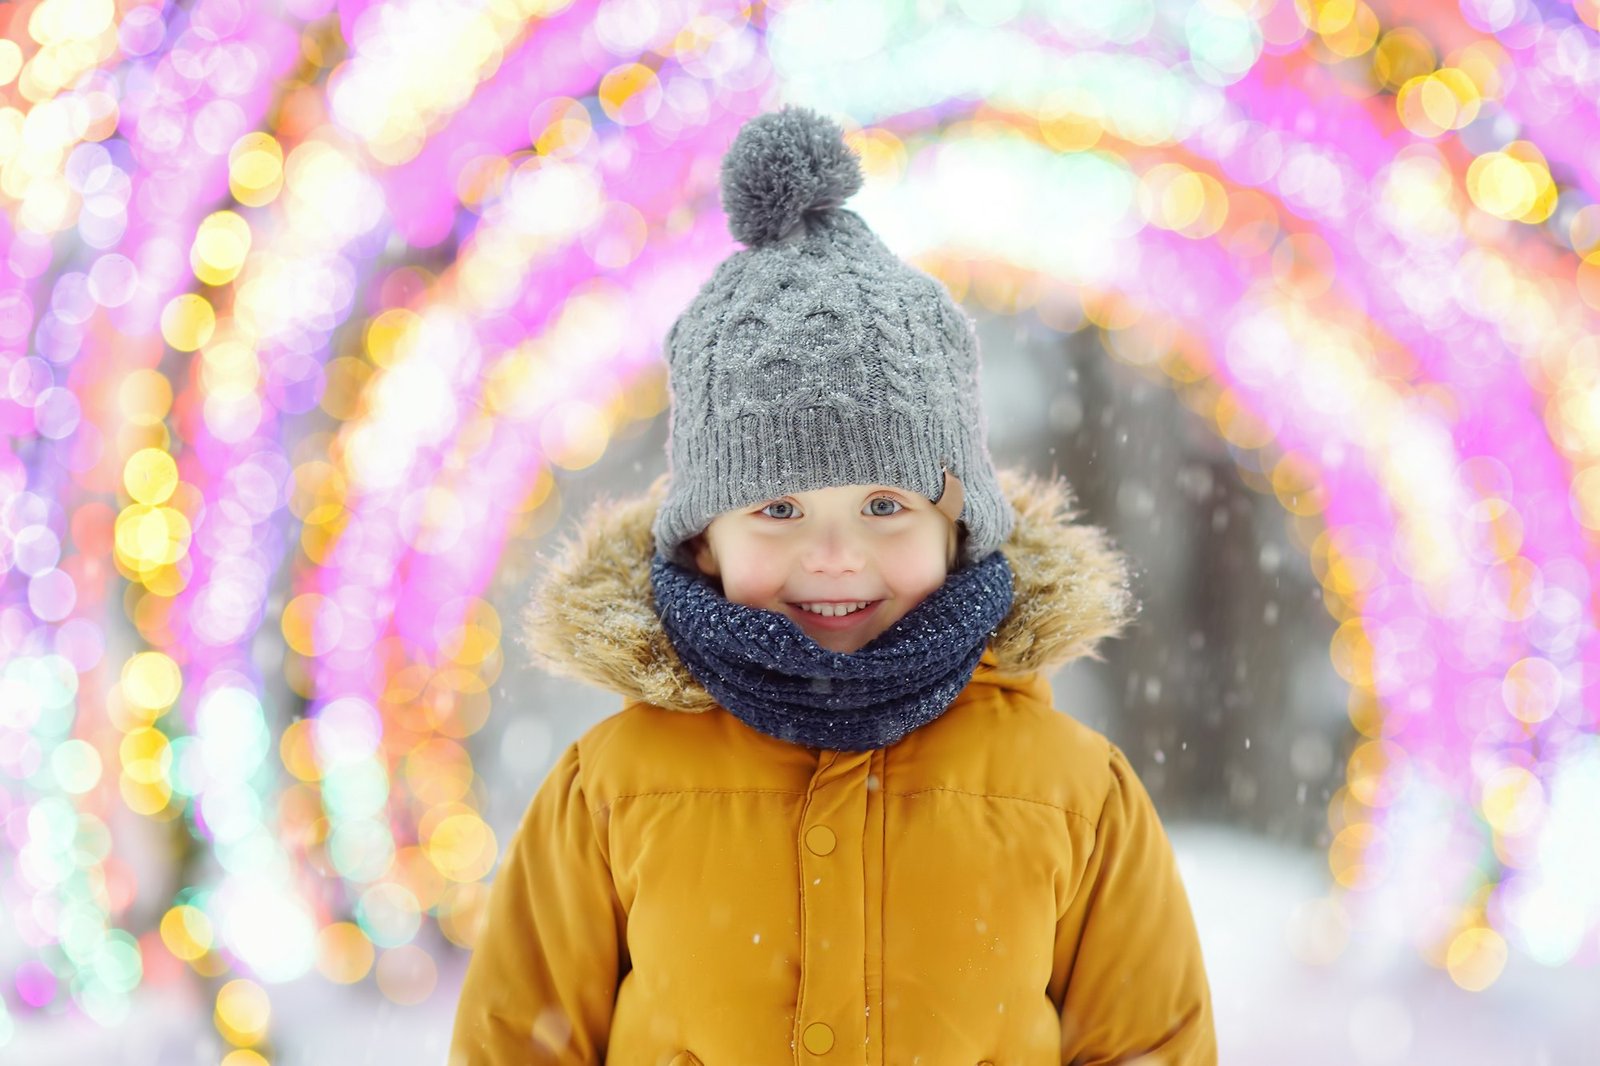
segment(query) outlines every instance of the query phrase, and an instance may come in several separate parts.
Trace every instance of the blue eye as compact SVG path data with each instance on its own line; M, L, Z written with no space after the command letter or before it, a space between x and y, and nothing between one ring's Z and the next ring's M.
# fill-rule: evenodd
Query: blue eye
M793 504L787 501L777 501L767 505L762 508L760 513L764 514L776 519L784 519L793 517L795 508ZM783 508L787 509L785 513L777 514L772 513L773 508Z
M869 501L867 506L873 516L885 517L895 514L904 509L903 505L891 498L885 497L876 497ZM887 504L893 509L882 509L877 506L881 504Z

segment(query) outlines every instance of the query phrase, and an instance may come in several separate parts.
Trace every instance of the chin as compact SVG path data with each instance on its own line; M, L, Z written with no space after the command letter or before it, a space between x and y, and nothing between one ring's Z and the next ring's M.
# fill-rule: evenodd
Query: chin
M858 642L853 641L847 642L836 642L825 638L815 641L822 647L827 650L839 653L852 653L858 651L871 641L869 640Z
M817 633L802 625L801 628L821 647L827 650L840 653L851 653L859 650L875 639L878 633L872 633L866 636L855 636L836 633Z

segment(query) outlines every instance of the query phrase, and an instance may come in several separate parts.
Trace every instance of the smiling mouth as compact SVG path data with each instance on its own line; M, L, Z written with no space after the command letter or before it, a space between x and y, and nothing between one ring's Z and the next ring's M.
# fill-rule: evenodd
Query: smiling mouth
M795 603L790 604L793 616L799 622L815 631L854 630L866 625L878 615L877 609L884 601L859 601Z
M875 601L847 601L840 602L797 603L793 605L805 612L823 617L842 617L857 613L872 605Z

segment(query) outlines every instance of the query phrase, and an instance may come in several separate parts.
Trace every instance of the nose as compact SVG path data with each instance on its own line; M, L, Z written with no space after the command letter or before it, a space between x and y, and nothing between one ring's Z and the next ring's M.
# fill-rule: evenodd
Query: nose
M857 536L848 529L846 524L835 522L821 522L815 527L803 550L802 563L810 571L821 574L839 574L860 572L865 563L865 553Z

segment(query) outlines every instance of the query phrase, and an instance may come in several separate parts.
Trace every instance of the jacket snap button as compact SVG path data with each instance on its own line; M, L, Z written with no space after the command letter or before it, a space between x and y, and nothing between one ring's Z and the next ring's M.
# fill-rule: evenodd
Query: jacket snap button
M822 1023L812 1023L806 1027L803 1033L803 1042L807 1051L818 1055L827 1053L832 1047L834 1043L834 1035L830 1027Z
M818 855L826 855L832 852L836 845L836 837L833 831L826 826L818 825L808 830L805 836L805 842L809 850Z

